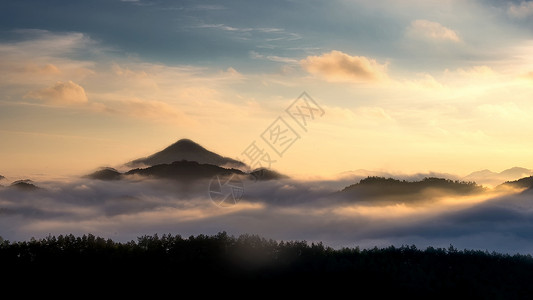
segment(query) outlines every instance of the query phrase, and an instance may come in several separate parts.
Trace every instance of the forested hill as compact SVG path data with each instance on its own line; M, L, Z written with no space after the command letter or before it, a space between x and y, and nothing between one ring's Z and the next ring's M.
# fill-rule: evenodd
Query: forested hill
M367 177L358 183L348 186L341 191L344 194L349 195L351 194L369 197L392 196L398 196L416 194L426 191L440 191L449 194L463 195L481 192L485 189L474 182L457 181L441 178L429 177L419 181L409 181L390 178L378 177Z
M257 286L271 287L286 287L301 290L302 295L319 291L351 291L355 293L370 292L377 296L407 294L414 296L437 295L441 297L457 295L460 290L462 297L491 298L520 298L532 295L531 275L533 271L533 258L529 255L508 255L468 250L459 250L453 247L420 250L413 246L378 248L371 249L347 248L336 250L319 243L307 243L303 241L279 242L262 238L256 235L229 236L223 232L213 236L201 235L184 238L178 235L144 236L135 241L121 243L91 235L77 236L69 235L12 243L3 240L0 247L0 262L3 274L9 274L8 280L16 281L23 278L26 283L88 284L99 282L107 285L116 284L118 279L126 281L130 289L138 284L138 288L171 286L179 289L199 285L212 289L221 289ZM52 271L60 275L50 276Z

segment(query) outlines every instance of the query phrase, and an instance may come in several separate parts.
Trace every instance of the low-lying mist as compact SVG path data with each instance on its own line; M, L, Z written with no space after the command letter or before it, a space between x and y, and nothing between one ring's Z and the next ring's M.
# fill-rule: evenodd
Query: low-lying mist
M303 181L288 179L261 181L243 179L244 191L237 204L220 207L210 200L209 180L190 181L186 183L170 180L131 178L114 181L79 179L64 182L38 182L40 189L30 190L7 187L0 187L0 235L5 239L16 241L43 237L49 235L90 233L118 241L134 240L143 234L166 233L187 235L214 234L223 231L236 235L251 233L278 240L305 240L309 242L320 241L335 248L359 246L363 248L378 246L415 244L419 247L447 247L451 244L460 249L464 248L513 253L533 253L533 204L531 191L482 189L467 193L458 193L443 189L423 189L399 195L346 194L338 188L345 183L338 181Z

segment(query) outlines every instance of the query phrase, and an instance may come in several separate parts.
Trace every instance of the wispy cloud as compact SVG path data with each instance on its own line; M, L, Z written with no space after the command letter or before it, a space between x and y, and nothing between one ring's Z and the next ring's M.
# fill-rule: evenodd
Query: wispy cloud
M510 16L515 18L522 19L532 16L533 16L533 1L523 1L519 4L510 3L509 6L508 11L507 11Z
M278 62L290 64L296 64L300 62L296 59L287 57L283 57L274 55L264 55L254 51L250 51L250 56L255 59L263 59L275 62Z
M254 30L253 28L242 28L234 27L223 24L202 24L194 27L196 28L200 28L200 29L204 28L211 29L216 29L225 31L236 32L248 32Z
M256 36L258 40L266 42L296 41L302 38L299 34L293 32L289 32L282 28L270 27L236 27L221 23L217 24L202 23L202 24L191 26L191 28L200 29L210 29L223 31L228 33L237 34L239 38L247 39Z
M37 99L42 100L48 103L62 105L74 105L85 104L89 101L85 91L83 87L71 81L65 82L59 81L51 87L35 91L28 92L25 97Z
M461 41L457 33L453 30L444 26L440 23L427 20L420 19L412 21L406 31L407 36L411 38L431 40L432 41L445 41L452 42L456 43Z

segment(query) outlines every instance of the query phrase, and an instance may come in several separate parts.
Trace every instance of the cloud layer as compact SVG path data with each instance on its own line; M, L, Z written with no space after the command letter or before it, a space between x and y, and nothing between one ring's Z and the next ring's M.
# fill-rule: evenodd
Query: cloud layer
M459 248L479 249L491 251L533 253L533 243L529 232L533 229L533 207L528 200L532 194L505 194L490 192L467 196L453 196L440 193L425 192L426 202L412 202L395 196L396 203L378 203L360 202L336 195L340 182L324 181L305 182L290 180L260 182L246 181L243 199L235 206L222 208L215 205L208 197L208 180L186 185L171 181L142 180L136 179L108 182L94 180L75 180L67 183L47 182L37 183L45 189L32 192L4 188L0 189L0 234L5 239L16 240L70 233L77 234L91 233L121 241L128 241L144 234L167 233L187 235L192 234L212 234L222 231L232 234L253 233L280 240L292 239L323 242L334 247L357 246L365 247L412 244L422 247L430 246L445 247L451 244Z
M366 82L379 81L387 78L386 69L386 64L379 64L376 60L362 56L352 56L337 50L334 50L328 53L325 53L319 56L309 56L300 62L303 68L310 73L321 77L328 81L335 82Z

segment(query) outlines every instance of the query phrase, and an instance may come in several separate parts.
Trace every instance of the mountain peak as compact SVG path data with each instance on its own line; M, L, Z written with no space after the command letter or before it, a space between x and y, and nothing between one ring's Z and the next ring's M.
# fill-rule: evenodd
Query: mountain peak
M119 180L121 177L121 173L116 170L116 169L109 167L103 167L98 170L88 175L84 176L84 177L92 179L105 180Z
M24 179L26 180L19 180L14 182L9 186L20 190L30 191L39 190L40 188L33 184L33 181L28 179Z
M532 171L528 169L520 167L514 167L500 172L501 175L505 175L521 177L525 175L531 175Z
M221 156L208 150L199 144L189 139L180 139L175 143L156 153L144 158L140 158L130 162L127 165L131 167L146 166L153 166L161 164L170 164L176 161L180 161L184 160L191 161L195 161L202 164L210 164L222 167L227 167L227 166L239 168L245 166L245 164L239 161L226 157Z
M162 151L168 150L172 150L177 151L175 150L188 151L207 151L206 149L197 143L189 139L181 139L169 146Z

